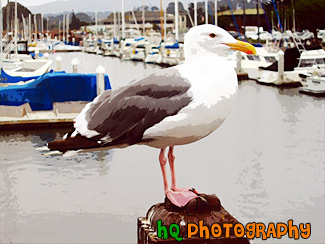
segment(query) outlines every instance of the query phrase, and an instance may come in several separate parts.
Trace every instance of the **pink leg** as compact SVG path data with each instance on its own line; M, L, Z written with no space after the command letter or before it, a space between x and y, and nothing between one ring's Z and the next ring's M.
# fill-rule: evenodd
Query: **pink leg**
M164 184L164 188L165 196L169 190L168 188L168 184L166 170L166 166L167 160L165 156L164 157L165 149L166 148L162 149L161 149L159 157L160 164L162 172Z
M173 153L174 146L170 146L168 154L168 158L171 172L171 177L172 181L171 190L176 191L177 191L176 184L176 178L174 165L175 157Z
M186 188L180 189L176 187L176 178L175 169L174 165L175 157L173 153L174 146L170 146L168 154L168 158L170 166L172 183L171 190L166 193L165 191L165 193L170 201L175 205L179 207L183 207L191 200L199 196L190 190L192 188Z

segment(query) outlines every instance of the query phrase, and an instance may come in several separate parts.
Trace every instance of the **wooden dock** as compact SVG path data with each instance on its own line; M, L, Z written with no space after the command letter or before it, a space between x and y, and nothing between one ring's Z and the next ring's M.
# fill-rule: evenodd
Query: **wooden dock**
M65 103L55 103L53 110L43 111L32 111L28 103L24 104L20 106L0 106L0 130L19 130L48 128L59 127L64 127L73 128L73 121L77 116L83 108L87 102L67 102Z
M249 80L248 74L246 73L238 73L237 75L238 81Z

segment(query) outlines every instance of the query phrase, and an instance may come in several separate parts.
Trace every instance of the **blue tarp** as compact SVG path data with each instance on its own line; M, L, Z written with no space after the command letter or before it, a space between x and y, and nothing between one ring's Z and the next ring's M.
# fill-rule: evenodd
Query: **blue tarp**
M22 85L16 85L0 88L0 105L14 106L18 106L29 103L33 111L44 110L53 110L53 102L83 101L92 101L97 95L97 89L96 74L85 74L63 73L47 73L30 83ZM111 89L110 83L108 75L104 75L105 89Z

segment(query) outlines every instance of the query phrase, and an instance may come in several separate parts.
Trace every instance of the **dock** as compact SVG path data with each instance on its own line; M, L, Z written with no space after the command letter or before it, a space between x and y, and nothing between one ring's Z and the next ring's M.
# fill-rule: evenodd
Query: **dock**
M21 130L32 129L49 128L58 127L73 128L73 122L74 118L79 114L77 113L70 113L64 114L51 112L45 112L30 113L26 114L23 118L11 117L0 117L0 131L9 130Z

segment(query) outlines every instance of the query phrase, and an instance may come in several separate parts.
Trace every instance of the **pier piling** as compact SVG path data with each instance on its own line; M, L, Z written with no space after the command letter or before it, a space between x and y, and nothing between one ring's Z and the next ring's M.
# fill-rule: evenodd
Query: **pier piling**
M279 83L282 83L284 79L284 53L283 51L279 51L278 54L279 54L278 67L278 79Z
M103 66L99 65L96 70L97 76L97 95L98 95L104 92L105 88L104 79L105 68Z
M61 71L62 63L62 57L61 56L57 56L56 59L56 71Z
M160 234L158 237L158 226L164 226L167 230L176 225L179 226L179 230L178 237L182 237L182 243L194 243L199 244L208 243L221 244L225 243L230 244L234 243L241 244L249 244L249 240L245 237L236 237L234 233L234 226L239 223L236 219L223 208L218 197L214 195L199 194L199 197L191 200L185 207L179 208L175 206L166 198L164 203L159 203L152 206L148 211L146 217L142 217L138 218L137 226L138 230L138 244L167 243L181 243L171 236L164 238ZM222 234L218 237L206 234L201 236L202 231L197 231L197 233L190 237L188 232L190 224L199 226L202 221L208 230L217 223L222 229ZM229 230L228 228L229 234L224 228L224 224L233 225ZM192 230L193 225L190 229Z
M71 62L72 68L73 73L77 73L78 72L77 69L78 63L79 63L77 58L73 58Z

